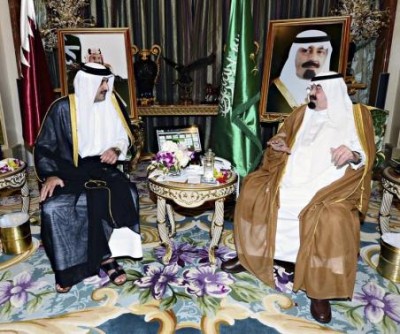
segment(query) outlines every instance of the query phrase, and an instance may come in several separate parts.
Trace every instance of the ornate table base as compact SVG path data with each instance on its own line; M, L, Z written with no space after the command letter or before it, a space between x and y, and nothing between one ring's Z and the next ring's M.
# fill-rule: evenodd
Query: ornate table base
M25 163L15 171L5 173L0 175L0 189L7 188L20 188L22 199L22 207L21 211L28 214L30 201L29 194L29 190L28 185L26 181L26 165Z
M394 168L390 167L386 167L383 172L382 177L383 194L382 201L379 214L379 221L381 232L382 234L390 232L389 222L390 220L390 210L394 194L400 199L400 175L394 172Z
M171 200L180 206L188 208L198 207L208 201L213 201L215 204L215 210L211 224L211 240L209 250L209 260L211 264L216 264L215 249L218 245L222 233L224 220L224 200L236 190L235 184L237 179L236 174L233 174L225 184L194 184L178 183L166 181L157 181L153 178L149 178L149 187L157 196L157 218L158 230L162 245L166 247L166 252L163 258L164 264L168 264L172 255L172 242L170 238L176 234L176 228L172 206L166 202ZM169 222L169 227L167 224L167 217Z

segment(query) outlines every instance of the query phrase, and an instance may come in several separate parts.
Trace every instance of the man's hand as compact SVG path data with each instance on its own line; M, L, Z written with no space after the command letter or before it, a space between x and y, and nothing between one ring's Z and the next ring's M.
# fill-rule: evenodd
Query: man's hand
M101 162L104 163L110 164L114 164L117 162L119 154L115 148L111 148L102 153L102 154L100 157Z
M275 136L269 141L267 143L268 146L271 146L272 149L279 152L285 152L289 154L291 153L290 149L285 141L286 135L285 133L280 133Z
M43 185L42 186L40 193L40 202L44 201L47 197L51 197L53 194L54 190L57 186L64 187L64 183L63 180L58 177L54 176L50 176L52 177L47 178Z
M361 159L360 158L359 154L352 151L351 149L344 145L340 145L339 147L335 148L331 148L331 152L332 156L331 160L336 167L340 167L346 164L347 163L354 163Z

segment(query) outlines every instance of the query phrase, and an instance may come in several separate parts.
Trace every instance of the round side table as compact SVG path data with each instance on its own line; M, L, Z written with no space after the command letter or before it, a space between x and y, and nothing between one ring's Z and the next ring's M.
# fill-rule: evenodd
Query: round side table
M30 200L29 195L29 190L28 185L26 181L26 164L22 161L22 165L16 170L0 174L0 189L7 188L20 188L22 199L22 212L28 213Z
M172 255L172 242L170 238L175 235L176 229L172 206L167 201L172 201L182 207L189 208L198 207L208 201L213 201L215 204L215 210L212 221L211 228L211 240L209 250L209 260L211 264L216 264L215 250L220 240L223 228L224 220L224 202L227 197L236 191L236 187L237 175L233 172L231 176L226 183L220 184L196 184L182 183L167 181L157 181L155 176L148 179L150 190L154 192L157 196L157 226L162 245L166 247L166 252L163 258L164 264L168 264ZM167 226L167 217L171 227ZM169 233L169 227L171 232Z
M386 167L383 172L382 177L383 195L380 209L379 214L379 222L381 231L381 235L382 234L390 232L389 219L390 221L390 209L392 204L393 196L396 195L400 200L400 174L396 173L394 167Z

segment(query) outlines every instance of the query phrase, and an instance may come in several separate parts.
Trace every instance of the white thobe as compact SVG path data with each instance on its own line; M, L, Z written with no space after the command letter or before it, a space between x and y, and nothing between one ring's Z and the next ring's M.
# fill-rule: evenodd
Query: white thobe
M93 106L82 119L78 117L78 146L80 157L94 156L101 155L103 152L112 147L118 147L121 151L119 158L119 160L125 160L129 143L128 136L120 118L114 108L105 108L105 102L93 103Z
M364 157L356 132L354 122L351 126L350 135L346 135L344 129L338 129L332 126L326 110L318 111L307 109L301 126L296 136L295 142L287 162L280 186L280 207L278 212L277 228L274 259L295 263L300 244L299 233L299 222L298 215L318 191L344 175L347 165L337 168L332 161L331 148L336 148L341 145L347 145L351 150L359 152ZM360 163L352 168L358 168L363 162Z

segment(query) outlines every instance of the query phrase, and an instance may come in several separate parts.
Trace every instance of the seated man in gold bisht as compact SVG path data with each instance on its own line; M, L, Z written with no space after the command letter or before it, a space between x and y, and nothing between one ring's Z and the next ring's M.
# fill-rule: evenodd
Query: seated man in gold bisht
M366 213L370 192L371 172L375 155L373 123L368 109L362 105L353 105L347 93L347 87L341 75L334 72L320 73L312 79L309 94L310 103L295 110L285 121L278 134L270 140L260 168L245 178L235 210L234 225L234 234L238 257L223 263L222 269L228 272L238 272L246 269L269 285L274 286L273 267L275 259L294 264L294 291L303 290L311 300L311 314L318 322L327 323L332 319L329 299L352 298L357 268L357 260L359 248L360 213Z

